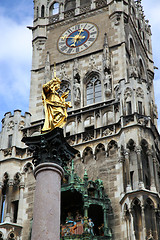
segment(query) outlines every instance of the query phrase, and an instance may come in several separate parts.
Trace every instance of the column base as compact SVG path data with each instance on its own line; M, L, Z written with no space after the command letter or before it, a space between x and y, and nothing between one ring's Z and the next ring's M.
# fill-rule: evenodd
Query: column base
M128 192L132 191L131 185L127 185L126 190L126 192Z
M10 223L11 221L10 213L7 213L5 218L5 222Z

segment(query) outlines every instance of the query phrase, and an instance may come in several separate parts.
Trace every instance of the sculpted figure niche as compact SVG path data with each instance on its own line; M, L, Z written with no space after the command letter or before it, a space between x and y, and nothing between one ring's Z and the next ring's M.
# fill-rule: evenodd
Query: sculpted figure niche
M65 124L67 120L67 108L72 106L70 102L66 102L65 99L68 97L69 91L62 93L61 97L57 91L60 87L61 80L55 76L54 77L54 78L45 84L43 85L42 96L43 103L45 111L45 120L44 125L42 131L42 133L44 133L54 129L54 128L58 127L62 128Z

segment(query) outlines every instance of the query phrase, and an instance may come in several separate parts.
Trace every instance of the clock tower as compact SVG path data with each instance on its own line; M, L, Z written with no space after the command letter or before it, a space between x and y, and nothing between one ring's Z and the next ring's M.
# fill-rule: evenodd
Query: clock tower
M34 0L34 18L32 30L33 34L33 55L29 111L32 115L31 126L27 134L33 134L41 129L44 118L44 112L41 98L42 86L53 77L54 62L56 62L57 76L62 80L60 92L69 90L68 100L72 102L72 107L68 112L68 121L63 130L67 141L79 151L74 160L76 174L82 178L87 173L90 180L102 179L105 192L111 200L112 210L108 224L112 232L112 239L130 240L160 239L160 212L160 175L159 134L157 130L157 110L154 99L153 82L154 77L150 26L144 16L141 0L40 0Z

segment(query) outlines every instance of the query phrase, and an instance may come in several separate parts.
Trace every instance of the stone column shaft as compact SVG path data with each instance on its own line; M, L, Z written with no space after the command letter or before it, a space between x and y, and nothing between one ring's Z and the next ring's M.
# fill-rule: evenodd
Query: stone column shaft
M52 240L60 240L60 211L61 183L61 179L63 172L63 171L62 167L57 164L51 163L42 163L35 168L36 186L35 193L35 197L33 213L33 220L32 235L31 240L45 240L43 239Z
M139 183L139 187L142 188L144 187L143 178L142 166L141 155L141 147L137 147L136 151L137 153L137 160L138 174Z
M3 199L2 190L2 183L0 181L0 212L2 208ZM0 213L1 215L1 211ZM1 222L1 218L0 220Z
M125 151L124 155L125 153L125 159L126 173L127 186L127 190L131 190L131 186L130 171L130 166L129 155L128 151Z
M104 236L107 236L108 232L108 224L107 211L108 210L104 209Z
M159 181L157 169L158 169L158 163L156 159L154 157L153 160L154 167L155 177L155 182L156 188L158 193L160 189L159 188Z
M20 185L19 189L20 188L19 192L20 190L19 195L19 201L18 210L17 223L21 225L22 224L23 214L23 202L24 188L25 187L24 182L24 177L22 174L22 180L20 184Z
M155 179L153 165L152 151L150 150L147 151L147 152L149 163L150 174L151 184L151 190L155 191Z
M146 231L145 218L144 206L142 206L142 231L143 239L147 238L146 237Z
M5 222L11 222L11 197L13 189L13 180L10 180L9 183L7 196L6 201L7 199L7 209L6 213Z

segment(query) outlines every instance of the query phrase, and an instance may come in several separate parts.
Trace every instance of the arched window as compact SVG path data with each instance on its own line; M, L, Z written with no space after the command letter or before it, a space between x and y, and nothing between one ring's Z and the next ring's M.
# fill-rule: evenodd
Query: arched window
M59 3L55 2L51 7L51 15L55 15L59 14Z
M99 102L101 101L101 93L102 95L101 88L101 81L100 81L98 76L96 75L95 75L91 77L87 83L86 88L86 95L87 105Z
M132 207L133 221L134 225L135 239L137 240L141 240L142 238L142 212L140 202L138 199L135 199L132 203Z
M66 11L76 8L76 1L74 0L66 0L65 3L65 11Z
M41 17L43 18L45 13L45 9L44 5L42 5L41 10Z
M144 210L145 214L145 219L146 231L147 239L156 239L157 234L156 231L156 222L155 211L153 202L148 198L146 201ZM148 237L153 237L151 238Z
M69 91L68 98L67 96L67 101L71 101L71 96L70 83L68 81L64 80L62 80L60 87L59 94L60 92L60 96L63 92L65 92Z

